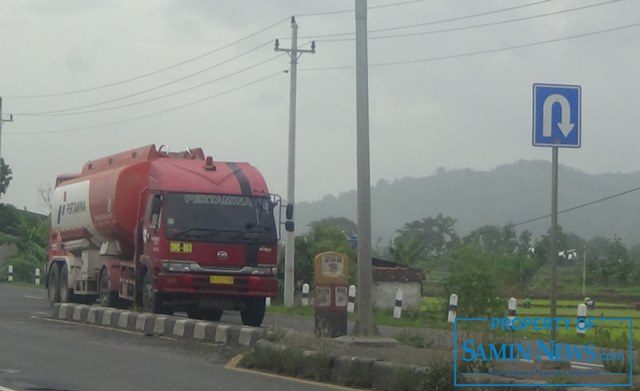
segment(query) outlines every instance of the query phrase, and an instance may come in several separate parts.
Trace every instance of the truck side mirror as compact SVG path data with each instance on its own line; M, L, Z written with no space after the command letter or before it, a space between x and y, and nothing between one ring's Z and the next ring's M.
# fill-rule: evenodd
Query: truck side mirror
M295 227L295 225L293 221L290 220L285 222L285 230L288 232L293 232Z
M294 205L292 204L287 204L286 208L286 212L285 215L287 220L291 220L293 219Z
M152 214L159 214L161 209L161 195L157 194L153 196L152 203Z
M151 226L153 226L157 231L157 229L159 225L159 218L161 210L161 201L162 203L161 195L157 194L153 196L151 208L151 222L150 220Z

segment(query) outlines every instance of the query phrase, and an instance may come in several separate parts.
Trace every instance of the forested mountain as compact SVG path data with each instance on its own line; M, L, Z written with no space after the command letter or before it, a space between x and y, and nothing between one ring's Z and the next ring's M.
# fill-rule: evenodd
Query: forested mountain
M441 213L457 220L455 227L457 233L462 236L484 225L516 224L550 214L551 163L544 161L520 161L516 163L502 165L490 171L474 171L470 169L454 170L439 169L437 174L421 178L405 178L388 181L379 181L372 189L372 227L374 244L381 239L384 246L405 223ZM640 187L640 172L626 173L609 173L593 175L562 165L559 168L559 196L558 205L560 211L591 202L600 201L559 215L558 221L565 232L572 232L586 239L596 236L621 238L628 245L640 243L640 190L609 199L604 198ZM351 191L337 196L329 195L318 201L297 203L296 221L298 232L305 232L312 221L328 217L346 217L356 222L356 191ZM516 231L529 230L537 237L549 230L550 218L515 226Z

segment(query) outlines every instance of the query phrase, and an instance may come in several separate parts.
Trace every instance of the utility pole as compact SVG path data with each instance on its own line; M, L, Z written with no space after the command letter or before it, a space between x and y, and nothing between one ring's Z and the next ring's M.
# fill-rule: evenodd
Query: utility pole
M556 319L557 288L557 262L558 258L557 241L557 224L558 208L558 147L554 146L552 149L552 182L551 186L552 190L551 220L550 235L550 249L549 260L551 267L550 286L551 284L550 301L550 316L552 319ZM555 341L557 334L557 327L551 327L551 339Z
M5 119L3 118L3 114L2 97L0 97L0 162L2 162L1 146L2 132L2 126L4 122L13 122L13 116L12 113L9 117L9 119ZM0 180L5 179L0 177ZM1 166L0 168L0 175L1 173Z
M584 244L583 257L583 277L582 292L584 298L586 295L586 256L587 246L588 245Z
M368 94L368 60L367 37L367 0L355 0L356 48L356 82L357 152L357 206L358 240L357 254L358 262L357 274L358 304L358 317L353 332L354 336L370 337L380 335L373 321L372 284L371 244L371 212L370 179L369 115Z
M275 52L287 52L290 57L290 91L289 124L288 157L287 196L287 204L293 206L295 203L295 147L296 125L296 104L297 82L297 66L298 58L304 53L315 53L315 41L313 41L310 50L304 50L298 49L297 42L297 34L298 26L293 15L291 21L292 36L291 37L291 49L280 48L278 39L275 40ZM295 235L294 231L287 230L285 244L285 268L284 303L285 307L292 307L294 300L294 251Z

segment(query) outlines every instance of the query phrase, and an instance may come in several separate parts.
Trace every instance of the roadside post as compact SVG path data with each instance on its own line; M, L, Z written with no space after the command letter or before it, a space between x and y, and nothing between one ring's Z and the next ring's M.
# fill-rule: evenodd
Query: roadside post
M315 335L321 337L337 337L347 335L347 314L348 292L348 269L349 259L345 254L334 252L327 252L316 255L314 262L314 271L316 284L315 289L315 301L314 305L315 315Z
M396 319L400 319L401 317L402 309L403 293L402 289L398 289L395 295L395 300L393 314L393 318Z
M508 317L510 321L510 324L513 325L513 322L517 315L517 299L513 297L511 297L508 301Z
M12 282L14 281L13 270L13 265L9 265L8 268L8 282Z
M40 268L36 268L35 271L35 285L40 285Z
M302 292L301 305L305 307L309 305L309 290L310 288L308 283L304 283L302 287Z
M355 308L356 289L356 285L350 285L348 289L348 297L347 312L352 313L354 312Z
M587 306L584 304L579 304L577 309L577 313L576 332L578 334L585 335L586 325L587 310Z
M451 294L450 297L449 303L448 318L448 322L453 324L456 318L458 301L458 297L457 294Z

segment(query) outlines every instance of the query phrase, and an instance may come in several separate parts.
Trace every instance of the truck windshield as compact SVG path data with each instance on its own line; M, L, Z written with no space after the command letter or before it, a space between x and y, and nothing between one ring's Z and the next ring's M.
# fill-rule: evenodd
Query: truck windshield
M196 240L213 242L236 243L257 243L272 244L277 242L276 228L270 198L266 197L251 197L235 195L201 194L187 193L169 193L165 199L163 210L165 217L167 238L177 240Z

